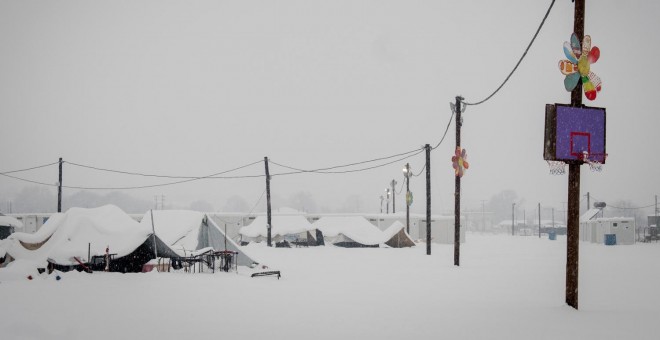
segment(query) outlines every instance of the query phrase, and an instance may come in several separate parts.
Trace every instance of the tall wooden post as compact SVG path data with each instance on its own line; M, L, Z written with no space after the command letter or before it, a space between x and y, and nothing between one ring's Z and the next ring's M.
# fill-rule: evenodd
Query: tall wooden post
M426 156L426 245L427 255L431 255L431 187L430 156L431 148L429 144L425 144Z
M58 206L57 211L59 214L62 210L62 165L63 163L62 158L59 158L59 171L58 190Z
M573 308L578 309L578 284L579 262L579 214L580 192L580 168L582 161L576 160L569 163L567 217L567 250L566 273L566 288L565 293L566 299L566 303ZM579 40L582 41L584 36L585 0L575 0L574 25L574 32ZM571 106L578 107L582 105L582 84L580 81L571 94Z
M397 182L393 179L390 184L391 184L392 190L392 210L393 214L396 213L395 204L395 199L396 191L395 189Z
M461 177L457 175L455 177L455 219L454 242L454 265L459 267L460 263L460 193ZM456 115L456 148L458 149L461 144L461 133L462 121L461 110L462 112L461 104L463 97L457 95L455 99Z
M410 172L410 167L408 162L406 165L406 218L406 229L408 234L410 234L410 217L409 210L410 206L409 197L410 197L409 180L411 175Z
M270 185L270 181L269 166L268 157L264 157L266 180L267 204L267 246L270 247L272 246L272 236L271 232L272 228L271 211L271 202Z

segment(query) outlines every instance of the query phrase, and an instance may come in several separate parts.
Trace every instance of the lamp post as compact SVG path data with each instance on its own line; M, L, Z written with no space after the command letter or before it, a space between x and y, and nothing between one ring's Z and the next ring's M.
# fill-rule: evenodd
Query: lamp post
M404 179L406 182L406 230L409 235L410 233L410 225L409 208L412 202L412 199L409 187L409 180L411 175L409 163L407 163L403 169Z
M387 201L386 204L386 213L389 214L389 210L390 194L390 190L388 187L386 190Z
M395 207L395 196L396 192L395 188L397 183L394 179L390 182L390 184L392 188L391 190L392 194L392 206L393 214L397 213L396 212Z
M515 203L512 203L512 236L514 236L515 224Z
M384 196L382 195L380 195L380 212L382 215L383 208L382 210L383 199L384 201Z

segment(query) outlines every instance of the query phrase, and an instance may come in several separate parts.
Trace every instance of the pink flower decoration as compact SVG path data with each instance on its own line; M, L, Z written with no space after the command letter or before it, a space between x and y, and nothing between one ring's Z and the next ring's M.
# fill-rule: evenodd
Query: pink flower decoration
M455 171L455 175L461 177L465 174L465 170L469 168L469 164L466 160L467 156L466 151L465 149L461 149L461 147L457 147L455 152L455 156L452 157L452 159L453 167Z

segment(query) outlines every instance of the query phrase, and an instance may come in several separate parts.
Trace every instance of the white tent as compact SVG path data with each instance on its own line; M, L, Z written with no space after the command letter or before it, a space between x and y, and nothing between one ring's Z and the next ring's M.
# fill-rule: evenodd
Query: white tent
M384 243L391 247L395 248L410 247L415 246L415 244L408 234L405 229L405 225L397 220L389 227L383 231L385 241Z
M272 226L271 233L271 237L274 242L279 242L285 239L296 242L305 242L308 244L311 242L316 243L311 232L315 229L303 215L273 215L271 222ZM267 216L258 216L248 225L241 228L239 232L242 241L251 242L260 242L266 239L268 231L267 226Z
M190 256L194 251L206 248L212 248L216 250L228 250L238 252L237 261L237 265L252 266L258 263L249 256L232 240L226 237L223 230L210 218L204 213L192 211L176 210L154 210L146 213L139 223L145 228L152 229L152 221L151 216L153 212L153 228L158 239L174 251L179 256Z
M7 238L10 235L18 229L22 229L24 225L20 221L13 217L0 214L0 240Z
M14 259L22 259L45 263L47 261L53 264L63 266L75 266L82 262L89 262L88 253L92 256L100 256L105 254L107 248L117 259L132 253L145 242L151 233L117 207L112 205L107 205L94 209L72 208L65 213L54 214L36 233L30 234L19 232L13 234L7 239L3 241L3 249Z
M385 236L381 230L380 230L364 218L359 216L324 216L317 221L312 225L319 229L323 234L324 239L326 243L331 243L338 246L351 247L377 247L386 241Z

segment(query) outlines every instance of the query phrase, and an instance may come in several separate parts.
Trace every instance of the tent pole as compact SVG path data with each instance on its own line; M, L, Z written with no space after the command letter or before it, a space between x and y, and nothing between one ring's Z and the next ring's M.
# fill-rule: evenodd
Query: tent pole
M150 212L151 217L152 231L154 247L154 251L155 259L159 258L158 257L157 248L155 231L153 213L153 209L151 209Z

